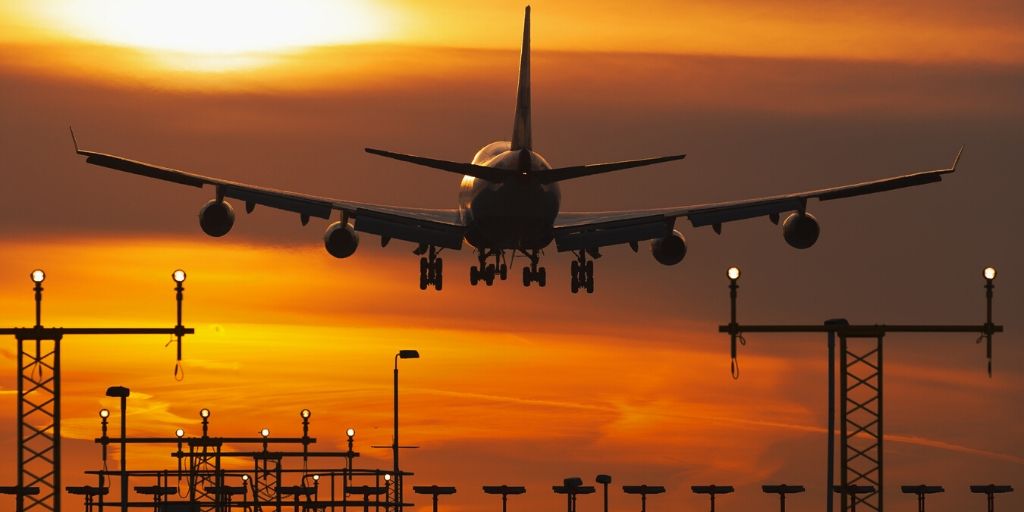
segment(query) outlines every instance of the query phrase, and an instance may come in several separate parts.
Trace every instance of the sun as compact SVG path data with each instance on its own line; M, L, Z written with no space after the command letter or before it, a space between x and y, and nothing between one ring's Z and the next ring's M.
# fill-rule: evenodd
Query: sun
M380 11L364 0L183 0L167 1L145 0L44 0L33 7L54 26L77 38L101 43L204 57L237 57L260 53L284 52L314 46L372 41L382 37L384 25Z

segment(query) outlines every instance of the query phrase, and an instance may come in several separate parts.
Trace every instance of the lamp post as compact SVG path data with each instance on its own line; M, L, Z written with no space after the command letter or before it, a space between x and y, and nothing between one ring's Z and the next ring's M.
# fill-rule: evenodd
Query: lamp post
M941 486L922 485L911 486L913 485L905 485L901 486L902 492L906 494L916 494L918 501L918 512L925 512L925 499L928 494L944 493L945 489Z
M786 508L786 496L789 494L805 492L805 487L801 485L794 485L780 484L778 485L762 485L762 489L764 493L773 494L778 494L780 499L780 508L781 512L785 512Z
M120 399L120 466L121 500L121 508L122 512L126 512L128 508L128 476L126 464L126 400L130 395L130 391L127 387L119 386L111 386L106 391L106 396L111 397L115 397Z
M608 512L608 486L612 481L612 476L604 474L600 474L596 476L595 480L603 486L603 511Z
M983 494L987 495L987 508L988 512L995 512L995 494L1007 493L1015 491L1011 485L999 485L989 484L987 485L971 485L970 490L972 493Z
M484 492L488 494L500 494L502 497L502 512L507 512L507 501L508 495L515 495L524 494L527 489L523 486L514 486L502 485L500 486L483 486Z
M399 413L398 384L399 380L398 363L398 359L417 359L421 356L417 350L406 349L408 350L401 350L396 354L394 359L393 382L393 417L394 421L393 440L393 473L396 480L395 485L395 496L398 510L402 509L403 498L402 494L403 488L403 480L399 466Z
M645 484L644 485L632 486L627 485L623 486L623 491L628 494L639 494L641 497L641 512L646 512L646 503L647 495L652 494L660 494L665 492L665 486L649 486Z
M720 486L712 484L713 485L699 485L691 486L692 492L696 494L705 494L710 496L710 512L715 512L715 502L717 494L728 494L734 492L734 486Z

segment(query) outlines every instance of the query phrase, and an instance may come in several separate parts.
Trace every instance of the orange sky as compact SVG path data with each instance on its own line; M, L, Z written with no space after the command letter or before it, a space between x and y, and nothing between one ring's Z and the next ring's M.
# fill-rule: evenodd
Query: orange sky
M389 465L386 451L367 448L390 441L390 364L396 349L418 348L424 358L403 363L403 441L421 446L403 458L419 484L456 484L460 494L441 502L445 510L489 510L499 504L477 490L485 483L527 484L531 491L509 506L556 510L563 503L546 489L566 476L611 473L617 484L665 484L670 494L650 500L652 510L705 508L687 486L702 483L736 484L740 492L719 502L728 511L775 506L757 485L774 480L805 483L812 491L791 503L794 511L820 510L824 445L824 345L816 340L755 336L742 353L743 379L728 377L727 340L715 331L727 312L724 268L743 266L742 317L754 320L817 322L840 314L866 322L978 321L982 302L980 267L998 265L997 316L1009 329L997 342L996 378L984 379L982 348L966 337L906 337L887 348L888 505L902 510L914 506L895 486L923 481L944 484L950 492L930 504L975 509L981 500L963 491L973 481L1020 483L1024 465L1019 397L1024 388L1024 353L1014 325L1024 305L1024 282L1013 267L1024 255L1018 133L1024 114L1022 8L1011 2L910 4L818 2L570 2L534 3L535 138L540 151L556 166L687 151L684 163L566 183L566 209L654 207L807 189L946 165L960 143L968 144L961 171L935 186L813 206L825 228L818 246L802 253L786 248L776 227L761 219L727 226L722 236L681 224L692 250L679 267L660 267L647 252L612 247L600 261L595 296L569 296L565 255L547 252L549 287L524 289L511 280L483 290L463 282L472 254L445 254L448 277L442 294L419 292L410 245L366 236L353 259L334 261L319 244L324 224L261 208L243 215L226 239L204 238L194 216L209 194L86 166L70 150L68 122L85 146L228 178L349 199L451 208L459 178L365 156L366 145L460 160L488 142L509 136L522 5L514 2L357 2L376 23L372 37L327 32L307 48L210 53L156 51L97 37L84 24L67 24L67 15L94 4L54 2L0 2L0 171L0 326L31 323L30 269L47 269L45 321L61 325L163 325L173 319L172 269L187 269L186 322L198 330L185 344L185 382L172 380L173 352L162 337L68 341L65 347L66 484L84 483L79 472L98 463L96 412L106 385L130 386L132 434L169 435L177 426L196 432L198 408L212 408L218 435L249 435L265 425L281 436L298 434L298 409L313 409L313 433L325 446L342 447L345 427L354 426L367 465ZM0 349L0 446L14 447L13 344ZM173 467L160 449L136 460ZM295 3L294 18L318 9L313 1ZM614 511L638 505L616 491ZM256 17L236 22L240 42ZM1020 508L1024 496L1010 496L999 507ZM13 481L13 468L3 466L0 482Z

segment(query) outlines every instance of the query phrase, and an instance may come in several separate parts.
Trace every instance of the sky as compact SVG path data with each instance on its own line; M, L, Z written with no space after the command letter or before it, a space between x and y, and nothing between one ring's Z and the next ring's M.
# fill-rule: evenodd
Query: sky
M727 266L741 266L740 321L812 324L840 316L861 323L981 323L984 319L983 267L997 266L995 316L1008 330L996 338L994 377L986 376L984 350L971 335L891 336L886 339L886 504L894 510L912 509L915 499L896 492L900 484L942 484L948 493L928 500L935 510L977 509L984 499L966 492L968 483L1023 483L1024 351L1015 325L1024 306L1024 281L1014 266L1023 257L1020 149L1024 120L1024 11L1018 2L668 2L534 2L533 7L533 91L535 148L556 166L686 152L684 161L568 182L563 188L564 211L673 206L804 190L948 166L961 144L967 145L957 173L928 186L810 206L824 228L818 244L806 251L791 249L767 218L727 224L721 234L679 222L690 251L680 266L662 267L642 248L609 247L597 262L595 295L569 294L569 256L547 250L548 287L522 288L513 278L487 289L466 283L472 252L444 253L447 278L443 293L419 291L412 244L394 241L385 248L367 234L353 258L336 261L322 249L323 222L263 208L239 216L233 231L221 240L202 235L195 215L211 193L88 166L73 151L68 124L83 147L239 181L359 201L437 208L454 208L459 177L365 155L365 146L467 161L480 146L510 137L523 4L516 2L224 2L211 5L49 0L0 3L0 326L32 323L31 269L46 269L44 323L67 326L172 326L174 319L172 269L187 269L185 320L197 333L185 339L184 382L173 379L174 353L164 337L68 338L64 346L64 484L90 484L81 471L99 466L97 409L116 406L102 394L108 385L130 386L129 433L140 436L199 431L198 409L208 407L214 435L299 435L301 408L313 411L311 433L324 448L344 448L346 427L354 427L361 467L388 467L391 430L391 365L395 351L415 347L423 358L401 362L402 442L421 447L402 454L412 485L456 485L459 493L440 502L447 511L495 510L501 504L478 490L482 484L527 485L527 495L510 499L512 509L560 510L564 503L547 489L569 476L613 475L612 510L638 507L619 484L666 485L667 494L649 499L650 510L706 508L689 485L732 484L738 492L719 501L722 510L771 509L777 502L760 492L761 483L802 483L809 491L787 504L796 512L819 510L824 497L826 340L806 335L750 335L740 354L741 378L729 378L728 339L716 327L728 320ZM15 344L0 347L0 450L15 451ZM175 468L165 449L137 450L130 465ZM999 509L1022 508L1024 496L1000 497ZM580 509L597 510L599 498L580 497ZM0 481L14 483L14 468L4 464Z

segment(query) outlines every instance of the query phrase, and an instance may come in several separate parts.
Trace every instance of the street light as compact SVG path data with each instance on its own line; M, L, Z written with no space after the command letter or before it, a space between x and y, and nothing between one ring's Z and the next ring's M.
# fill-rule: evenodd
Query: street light
M727 270L727 274L728 278L732 281L737 281L741 275L741 270L737 267L733 266Z
M991 281L995 279L997 272L995 268L990 266L985 268L983 272L985 279Z
M906 494L915 494L918 499L918 512L925 512L925 499L928 494L942 493L946 491L942 486L923 485L905 485L901 486L901 491Z
M128 477L126 463L126 401L130 394L129 388L121 386L111 386L106 391L106 396L111 397L119 398L120 402L120 469L121 491L121 508L122 512L127 512L128 492Z
M987 495L987 508L988 512L995 512L995 494L1007 493L1015 491L1011 485L999 485L989 484L987 485L971 485L970 490L972 493L983 494Z
M608 486L612 481L612 476L604 474L600 474L596 476L595 480L599 483L603 485L603 508L604 512L608 512Z
M645 484L643 485L635 486L623 485L623 491L627 494L639 494L641 497L641 512L646 512L646 503L647 495L652 494L660 494L665 492L665 486L649 486Z
M182 365L182 339L184 332L184 327L182 324L182 311L183 293L184 289L183 284L187 277L184 270L178 269L171 273L172 280L176 283L175 289L176 295L177 317L177 323L175 327L176 347L176 362L174 370L174 376L176 380L180 381L184 379L184 371Z
M41 327L41 309L42 293L43 289L42 284L45 279L45 272L39 268L30 272L30 278L34 284L35 301L36 311L36 322L35 327Z
M402 498L402 479L399 464L399 429L398 372L398 359L417 359L421 357L417 350L410 349L400 350L394 357L393 384L393 417L394 421L393 440L393 469L396 480L396 491L395 495L397 504L396 509L402 511L403 496Z
M187 276L185 270L178 269L172 272L172 279L177 283L183 283L186 279Z
M737 314L737 302L738 280L741 275L741 271L738 267L734 266L727 269L727 276L730 281L730 321L729 328L731 337L730 344L730 352L731 356L730 365L730 371L734 380L738 380L740 374L737 356L737 340L745 344L743 338L739 335L738 326L736 318Z
M40 269L35 269L30 273L30 277L33 282L38 283L42 283L45 279L45 272Z
M209 418L211 414L210 410L206 408L202 408L199 412L202 422L202 434L204 438L208 437Z
M777 485L762 485L762 492L770 494L778 494L780 499L780 508L781 512L785 512L786 508L786 498L787 494L802 493L806 491L805 487L801 485L795 485L779 484Z

